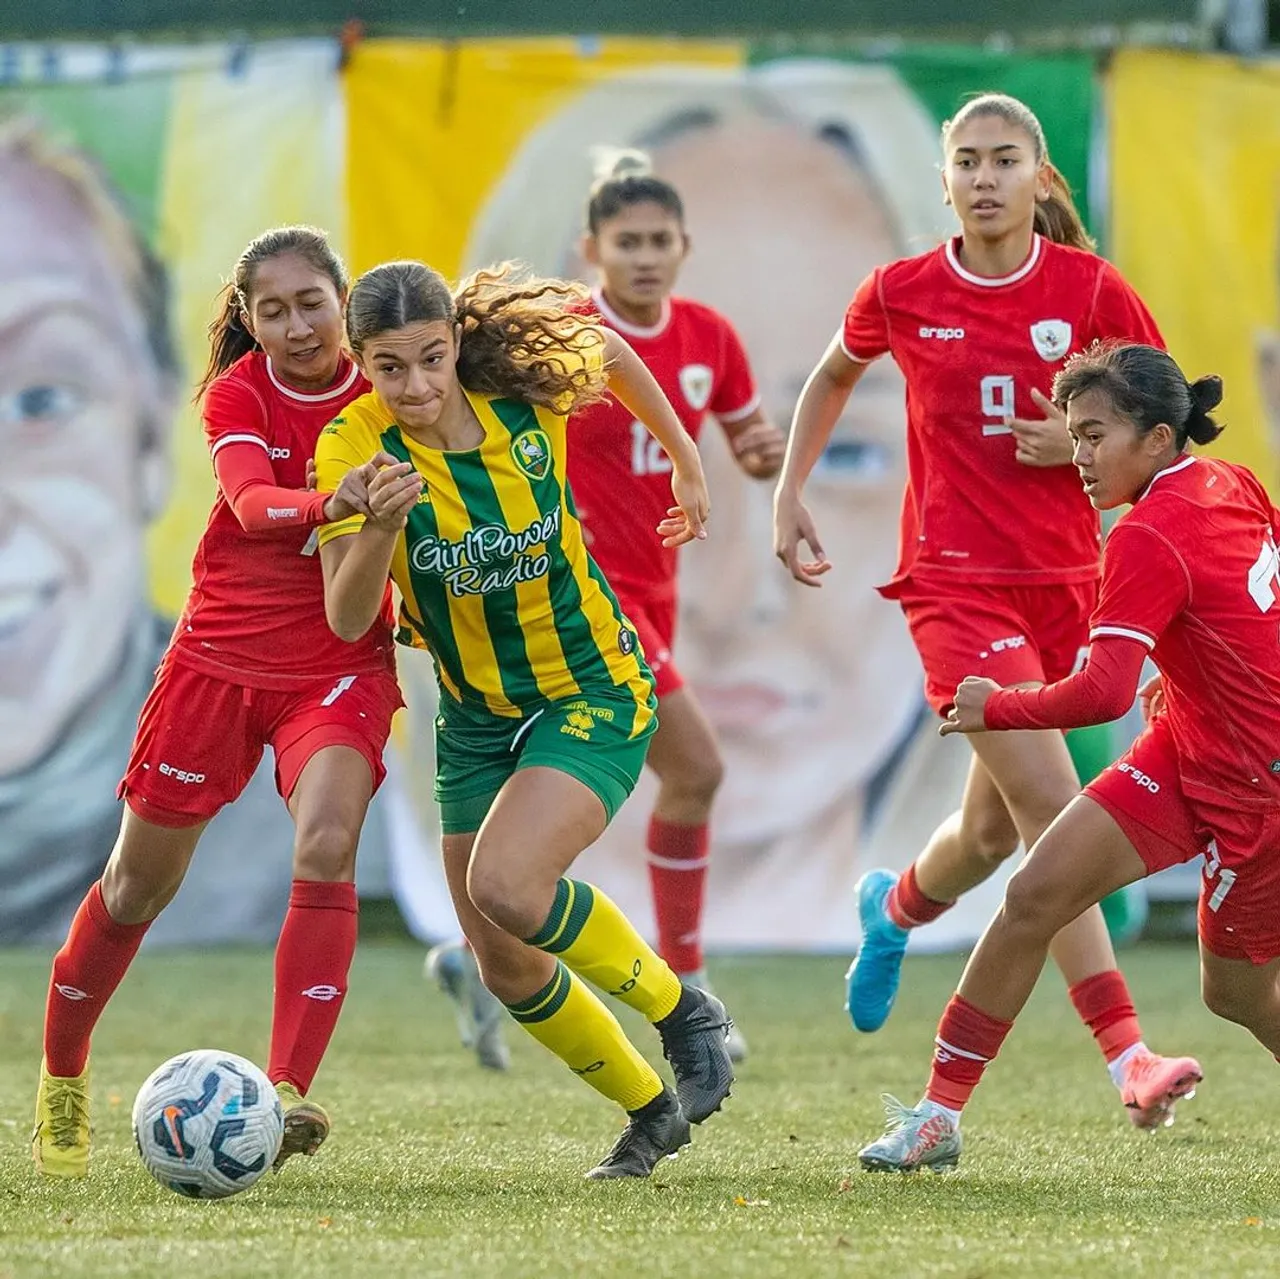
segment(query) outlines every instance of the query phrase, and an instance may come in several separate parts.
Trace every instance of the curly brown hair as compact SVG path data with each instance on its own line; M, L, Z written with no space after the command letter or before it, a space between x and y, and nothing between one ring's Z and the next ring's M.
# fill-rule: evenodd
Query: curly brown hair
M414 323L441 321L459 325L458 379L465 388L478 393L515 399L566 415L604 399L608 379L603 357L605 332L593 311L579 309L591 297L585 285L533 275L520 264L507 262L472 273L453 291L440 273L415 260L383 263L360 276L351 288L346 315L348 341L357 355L373 336Z

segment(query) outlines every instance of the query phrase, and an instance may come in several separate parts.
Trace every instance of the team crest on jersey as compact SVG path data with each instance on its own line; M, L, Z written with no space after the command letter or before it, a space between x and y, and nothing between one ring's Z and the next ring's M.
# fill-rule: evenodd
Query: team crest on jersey
M1037 352L1044 361L1052 362L1062 359L1070 348L1072 337L1072 325L1068 322L1056 319L1041 320L1030 326L1030 336Z
M540 429L530 429L520 433L513 441L510 448L512 458L519 469L529 478L538 481L545 479L549 472L552 458L551 444L545 432Z
M692 409L699 411L704 410L708 405L712 388L712 371L707 365L693 364L683 367L679 372L679 383L685 398Z

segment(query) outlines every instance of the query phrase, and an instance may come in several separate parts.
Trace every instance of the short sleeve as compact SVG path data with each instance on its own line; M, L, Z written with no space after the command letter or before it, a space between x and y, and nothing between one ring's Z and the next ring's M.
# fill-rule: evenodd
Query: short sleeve
M1190 576L1180 555L1159 532L1143 524L1122 522L1112 530L1105 545L1099 600L1090 623L1090 641L1108 636L1138 640L1150 650L1167 627L1190 603Z
M877 269L860 284L845 314L841 335L841 342L844 352L850 359L860 363L869 363L887 352L890 347L888 321L883 299L881 270Z
M269 453L266 435L267 414L265 405L254 387L235 374L218 378L207 390L201 408L204 429L211 456L225 445L236 443L255 443Z
M366 432L358 420L348 414L337 418L323 428L317 441L315 456L317 490L328 493L335 491L348 471L369 461L378 449L365 441ZM319 526L318 539L322 546L335 538L357 533L364 524L364 515L353 515L343 520Z
M721 370L708 405L711 412L720 422L730 424L748 417L759 408L760 398L747 354L738 333L727 319L719 317L722 332L721 349Z
M1114 266L1104 261L1099 276L1092 317L1091 339L1114 339L1145 344L1165 350L1165 342L1154 319L1141 299Z

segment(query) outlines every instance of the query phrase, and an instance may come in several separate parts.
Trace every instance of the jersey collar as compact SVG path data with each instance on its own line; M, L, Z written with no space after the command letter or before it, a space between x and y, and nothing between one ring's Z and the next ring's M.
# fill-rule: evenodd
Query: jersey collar
M1157 481L1164 477L1186 469L1198 461L1196 456L1187 454L1156 473L1151 479L1138 497L1139 501L1146 496Z
M1023 263L1010 274L999 277L980 276L969 271L961 264L957 246L961 237L950 238L945 245L945 260L954 273L967 283L986 288L994 288L1009 285L1026 277L1037 266L1042 250L1042 239L1039 233L1033 233L1031 250Z
M342 373L342 364L339 365L339 375L334 384L324 391L317 393L303 393L287 386L276 376L270 356L265 358L265 366L269 379L276 390L289 399L303 403L318 404L337 399L346 393L354 384L358 376L358 369L355 362L343 357L348 366L344 377Z
M671 307L669 298L663 298L659 320L654 326L646 327L633 324L623 319L606 303L601 286L592 289L592 298L600 313L610 326L625 336L646 339L653 339L661 336L671 321Z

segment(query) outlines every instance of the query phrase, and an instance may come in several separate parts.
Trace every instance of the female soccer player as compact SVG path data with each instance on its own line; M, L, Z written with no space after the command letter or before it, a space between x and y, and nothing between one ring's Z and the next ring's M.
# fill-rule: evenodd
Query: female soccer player
M320 534L328 614L336 634L352 639L373 624L390 574L401 591L404 638L431 648L440 684L436 794L441 806L445 865L455 908L487 986L531 1034L630 1115L623 1135L590 1177L648 1176L657 1161L689 1141L689 1127L717 1110L732 1084L725 1009L717 999L681 982L602 892L565 874L579 853L597 837L635 784L655 725L653 685L633 630L588 552L565 483L566 416L601 396L606 383L652 431L672 461L670 487L677 504L659 527L671 546L702 536L708 501L698 452L654 380L623 340L569 309L586 291L556 280L515 280L509 267L476 273L453 295L440 275L415 261L378 266L355 282L346 310L349 344L374 387L321 435L316 456L321 488L383 449L401 464L381 470L369 488L370 514L327 525ZM678 1101L630 1043L588 980L640 1012L656 1025L676 1078Z
M683 981L709 990L700 942L709 845L708 821L724 769L714 732L672 659L677 608L677 555L652 535L669 507L672 462L645 426L612 395L574 414L568 477L592 557L602 569L639 638L654 678L660 718L646 761L659 778L659 790L647 836L648 866L658 932L658 951ZM780 466L786 440L765 417L746 354L731 324L714 309L672 293L689 245L681 199L673 186L653 175L647 157L636 151L611 154L588 199L582 254L598 275L588 308L599 313L605 326L622 335L651 372L695 442L708 413L722 425L741 468L756 479L772 479ZM433 953L433 965L446 991L465 997L467 986L457 975L467 960L448 944ZM748 1045L736 1025L727 1041L734 1062L744 1060ZM475 1046L483 1052L489 1038L477 1033Z
M1132 704L1148 654L1160 672L1141 692L1149 723L1127 753L1071 802L1008 884L1005 900L973 955L939 1026L935 1061L926 1097L913 1111L887 1099L892 1119L886 1136L861 1152L870 1169L955 1165L960 1153L959 1114L1032 990L1055 932L1110 891L1203 853L1206 859L1199 910L1203 997L1212 1012L1246 1027L1274 1055L1280 1055L1280 661L1276 648L1280 569L1277 513L1258 479L1244 467L1185 453L1186 442L1209 443L1220 431L1209 414L1222 398L1221 379L1205 376L1190 385L1170 356L1148 345L1097 345L1071 359L1054 382L1054 398L1066 411L1076 466L1091 504L1101 511L1133 502L1106 540L1100 599L1092 617L1087 664L1076 675L1040 688L1004 689L990 679L968 677L958 688L943 733L1059 728L1107 721ZM1185 1058L1174 1091L1189 1093L1201 1076L1197 1063Z
M1153 320L1116 270L1095 254L1061 177L1049 161L1040 123L1024 104L1000 94L973 99L943 129L944 193L960 219L962 233L931 252L877 269L859 287L839 332L801 394L776 499L775 549L798 582L816 587L829 569L801 489L858 380L876 357L891 352L907 380L909 474L902 515L899 568L881 594L900 601L925 669L927 697L938 714L946 714L959 679L976 671L1012 684L1034 684L1068 675L1085 643L1098 574L1100 526L1069 465L1071 450L1062 415L1046 397L1052 375L1069 352L1101 336L1160 341ZM887 871L870 872L858 885L863 941L848 978L848 1008L858 1030L877 1031L893 1007L909 930L935 919L1022 844L1030 848L1078 788L1062 734L1043 732L1009 737L977 735L962 809L943 824L901 879ZM1180 1066L1147 1054L1134 1009L1098 909L1065 926L1052 948L1078 1013L1092 1031L1135 1123L1149 1127L1167 1118ZM801 559L802 540L814 558Z
M375 466L336 477L330 494L306 491L307 467L323 424L368 386L341 347L345 270L322 232L289 226L263 233L240 256L211 334L211 361L200 387L205 430L218 483L216 502L195 556L193 587L144 707L120 792L126 803L120 833L103 874L81 905L52 967L32 1154L41 1172L64 1177L86 1176L90 1144L88 1052L92 1030L155 918L177 892L206 823L247 785L268 743L275 753L277 786L296 824L293 888L276 952L275 995L268 1074L281 1096L286 1131L280 1159L317 1149L330 1128L324 1109L305 1098L341 1011L356 938L357 901L353 879L357 841L369 801L383 777L382 753L399 700L389 623L376 617L349 644L336 639L326 623L321 572L311 544L316 526L366 509L366 486Z

